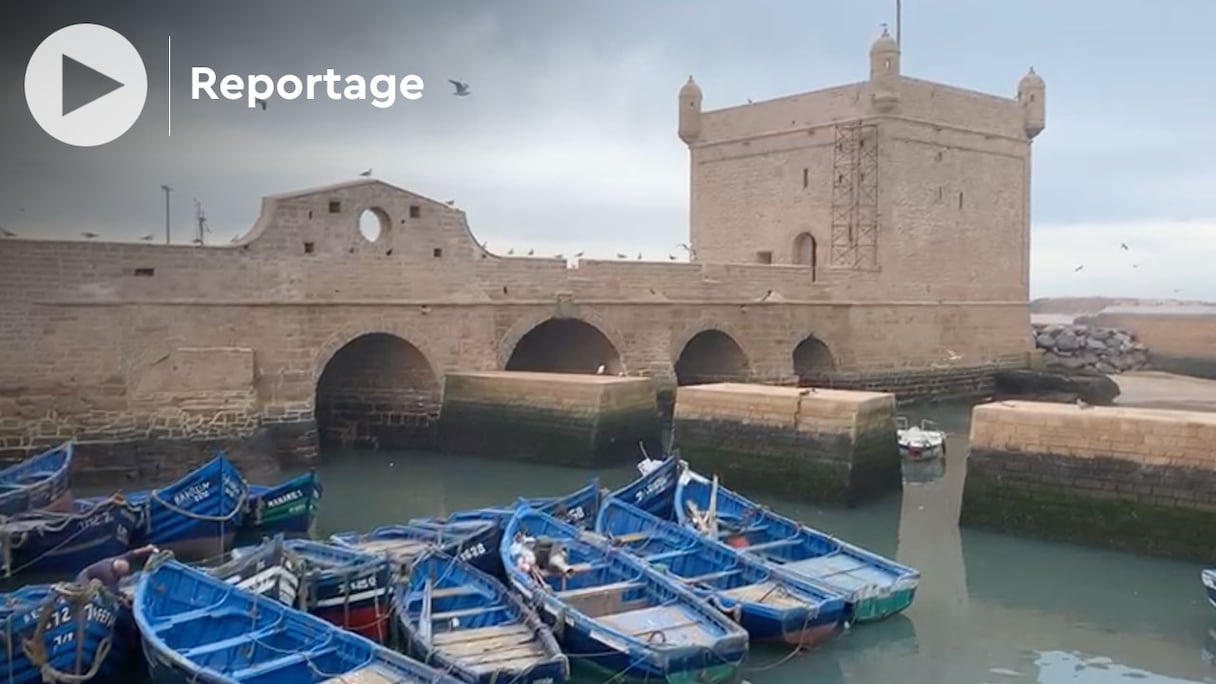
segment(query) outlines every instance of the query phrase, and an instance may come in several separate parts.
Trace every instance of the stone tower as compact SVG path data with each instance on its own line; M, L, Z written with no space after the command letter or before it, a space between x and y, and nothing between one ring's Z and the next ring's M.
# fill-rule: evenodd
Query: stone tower
M710 111L701 109L702 90L690 77L679 92L679 136L690 149L690 238L698 261L799 266L811 269L816 283L844 285L854 297L862 292L912 298L1023 300L1028 296L1030 142L1045 128L1043 80L1033 71L1021 80L1016 98L996 96L903 76L898 43L885 31L869 47L869 79L847 85Z

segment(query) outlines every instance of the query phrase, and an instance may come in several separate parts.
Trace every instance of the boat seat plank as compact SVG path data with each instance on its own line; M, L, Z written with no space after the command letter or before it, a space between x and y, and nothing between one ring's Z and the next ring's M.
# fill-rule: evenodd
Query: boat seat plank
M895 579L892 573L874 565L870 565L859 559L843 554L833 554L784 564L783 569L817 580L835 587L853 590L869 587L889 586Z
M506 661L501 661L482 663L472 663L466 664L471 670L479 674L495 671L510 672L522 672L540 661L547 660L547 655L543 651ZM511 677L499 678L507 682L513 681Z
M543 648L538 642L519 644L511 647L489 650L465 657L463 661L470 664L474 663L483 664L504 662L526 657L534 657L539 654L543 653Z
M784 546L794 545L800 543L800 539L796 537L791 537L743 547L741 550L748 552L767 550Z
M498 603L494 605L489 605L477 606L464 609L435 613L430 616L432 620L438 620L464 617L492 612L504 609L506 607Z
M694 612L687 607L678 604L672 605L655 606L604 616L598 619L602 624L621 633L644 639L654 632L662 633L666 639L668 644L673 646L696 645L712 645L717 638L710 627Z
M795 608L808 605L808 600L789 593L782 584L771 581L770 580L723 591L725 595L740 601L756 603L782 608Z
M572 573L585 572L603 567L607 567L607 563L601 562L585 562L571 565L570 568Z
M237 681L299 664L335 651L333 647L321 651L306 653L294 653L256 664L250 667L237 670L228 676Z
M543 645L536 638L535 634L530 630L525 633L508 634L504 636L450 643L436 648L442 652L449 655L454 659L465 660L503 651L522 649L533 651L543 651Z
M566 600L574 598L586 598L604 594L623 593L630 590L644 587L645 585L639 582L633 581L623 581L614 583L561 591L556 594L557 597Z
M401 681L399 674L387 670L377 665L373 665L325 680L319 684L397 684Z
M469 585L459 585L459 586L434 589L430 592L433 599L443 598L457 596L474 595L482 593L476 587ZM421 593L415 595L420 597Z
M647 562L656 562L669 560L696 553L696 549L680 549L649 555L644 557Z
M432 642L437 646L469 641L498 638L513 635L525 634L532 637L532 630L525 625L516 623L514 624L504 625L436 633L432 638Z
M653 536L651 533L643 531L639 531L637 532L627 533L610 537L614 542L621 543L631 543L646 540Z
M680 581L691 584L719 579L737 574L743 570L740 568L734 568L730 569L691 577L679 577Z

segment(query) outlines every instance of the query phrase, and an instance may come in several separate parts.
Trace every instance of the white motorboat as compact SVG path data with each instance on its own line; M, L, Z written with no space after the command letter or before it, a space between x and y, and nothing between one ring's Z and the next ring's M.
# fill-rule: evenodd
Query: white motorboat
M946 434L931 420L924 420L918 425L909 425L908 420L902 417L896 417L897 439L901 457L915 461L944 457L946 450Z

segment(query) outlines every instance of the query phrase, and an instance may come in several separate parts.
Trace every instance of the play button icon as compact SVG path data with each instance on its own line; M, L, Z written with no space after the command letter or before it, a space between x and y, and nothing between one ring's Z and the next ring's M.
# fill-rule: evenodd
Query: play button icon
M36 49L27 66L25 81L25 92L28 106L35 120L52 137L73 146L92 147L107 143L123 135L138 119L144 107L147 91L146 71L138 50L120 34L106 27L94 24L77 24L60 29L49 36Z

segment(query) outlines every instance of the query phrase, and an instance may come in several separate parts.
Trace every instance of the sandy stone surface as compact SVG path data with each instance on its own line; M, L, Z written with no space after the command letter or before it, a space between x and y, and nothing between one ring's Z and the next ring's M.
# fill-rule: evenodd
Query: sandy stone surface
M1216 412L1216 381L1190 377L1155 371L1138 371L1109 376L1119 385L1121 392L1115 403L1120 406L1132 406L1158 408L1167 408Z

